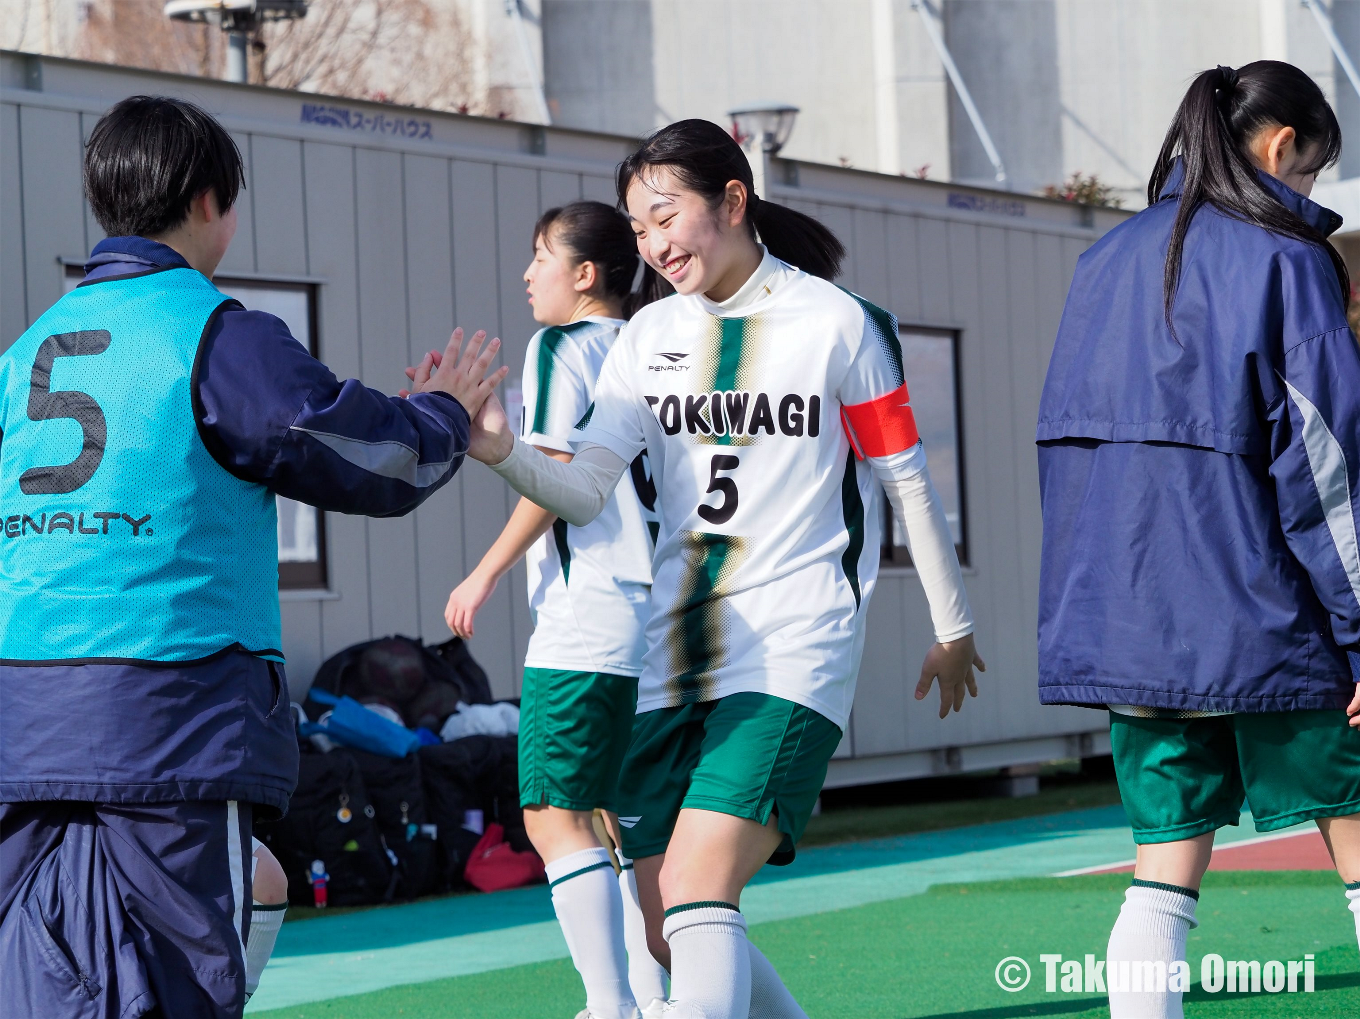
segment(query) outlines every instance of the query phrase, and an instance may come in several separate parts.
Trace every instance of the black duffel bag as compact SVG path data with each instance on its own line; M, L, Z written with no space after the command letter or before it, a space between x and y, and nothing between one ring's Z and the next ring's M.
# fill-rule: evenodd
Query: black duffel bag
M364 704L379 703L394 709L408 728L426 727L437 733L445 718L456 710L457 703L490 703L492 699L487 675L473 659L460 638L454 637L442 644L427 647L418 639L397 635L354 644L326 660L317 671L312 688L351 698ZM316 721L328 707L310 699L303 704L309 718Z
M336 748L330 756L345 754L351 756L357 764L376 815L374 820L385 847L396 857L399 877L395 893L399 898L413 898L432 891L438 879L437 842L439 832L428 816L420 759L416 753L395 759L354 749Z
M299 778L287 815L278 821L257 823L254 834L269 847L288 877L290 902L299 905L313 905L312 864L319 859L327 877L327 904L336 906L368 904L389 900L395 892L398 875L384 850L376 819L378 813L371 802L358 764L348 751L325 753L306 750L300 755Z
M419 748L428 816L438 827L439 884L446 888L464 888L463 873L469 855L488 823L496 822L504 826L506 839L517 851L532 849L524 830L522 810L519 805L517 761L517 737L473 735L444 744Z

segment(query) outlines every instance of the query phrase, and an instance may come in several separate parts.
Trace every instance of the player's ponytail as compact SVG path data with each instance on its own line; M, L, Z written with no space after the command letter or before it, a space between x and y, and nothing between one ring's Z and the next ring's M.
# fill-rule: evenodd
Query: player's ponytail
M667 167L683 185L716 206L723 199L729 181L739 181L747 192L747 223L760 238L772 255L813 275L830 280L839 275L846 249L830 229L811 217L755 195L751 167L741 148L725 130L710 121L692 119L676 122L653 133L635 152L620 163L616 173L616 189L620 207L624 209L629 186L655 168ZM655 283L665 283L654 271Z
M627 218L616 209L602 202L583 200L546 210L535 225L533 241L536 245L541 237L550 246L559 242L568 248L578 264L589 261L595 265L600 281L597 287L604 294L622 302L624 318L629 318L646 303L669 292L669 285L657 278L666 290L653 294L651 289L636 284L640 268L645 269L638 254L636 239Z
M1228 215L1282 235L1316 244L1327 252L1341 287L1343 302L1350 303L1350 280L1344 261L1325 236L1283 205L1262 182L1248 150L1250 142L1262 128L1291 126L1295 131L1295 145L1302 150L1316 144L1317 153L1303 172L1316 172L1335 163L1341 152L1341 132L1335 116L1319 86L1300 69L1282 61L1260 60L1235 70L1222 66L1201 73L1193 81L1171 123L1149 181L1148 203L1158 202L1179 161L1183 166L1178 212L1172 230L1164 267L1164 305L1168 327L1180 275L1185 237L1194 213L1208 202Z

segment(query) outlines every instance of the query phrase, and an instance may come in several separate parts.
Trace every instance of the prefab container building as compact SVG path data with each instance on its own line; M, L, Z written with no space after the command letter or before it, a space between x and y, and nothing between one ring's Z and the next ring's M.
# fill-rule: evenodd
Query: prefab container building
M633 140L6 52L0 60L0 350L79 279L84 257L102 235L81 196L81 147L103 110L127 95L156 92L190 98L219 116L238 141L248 171L236 238L219 271L218 285L248 306L277 313L339 375L394 393L423 351L443 345L454 323L498 334L516 373L534 328L520 277L531 255L531 228L543 209L582 197L613 202L613 171ZM1040 525L1034 430L1041 385L1067 288L1079 253L1126 214L1026 196L776 159L767 174L769 196L820 218L850 250L843 284L898 315L913 402L962 555L986 671L978 700L941 722L930 700L917 704L910 694L932 636L927 604L904 551L887 542L851 724L827 778L830 787L1107 753L1106 717L1092 710L1039 706L1036 690L1036 626ZM393 632L445 640L443 610L450 590L475 564L507 519L514 494L488 470L469 461L450 484L408 518L375 520L280 505L280 594L290 681L297 700L324 658L353 643ZM471 648L501 697L516 696L529 629L523 567L508 577L479 616Z

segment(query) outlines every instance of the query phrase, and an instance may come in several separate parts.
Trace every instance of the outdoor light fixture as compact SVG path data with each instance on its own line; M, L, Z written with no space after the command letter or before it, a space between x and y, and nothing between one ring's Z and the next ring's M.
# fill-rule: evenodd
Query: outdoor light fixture
M166 0L163 11L166 16L176 20L196 22L216 21L222 30L228 33L229 41L226 79L230 81L243 83L247 81L247 54L249 37L265 21L297 19L306 16L309 0Z
M769 104L735 109L728 111L733 120L732 129L733 137L745 148L752 142L758 140L762 151L771 156L776 155L787 142L792 131L799 107L785 104Z

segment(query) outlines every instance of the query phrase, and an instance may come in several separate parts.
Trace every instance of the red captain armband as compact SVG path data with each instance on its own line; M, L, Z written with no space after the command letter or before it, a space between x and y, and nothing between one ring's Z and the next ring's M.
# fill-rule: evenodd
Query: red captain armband
M862 460L868 457L885 456L908 450L919 442L919 433L909 402L908 387L904 384L896 390L878 399L855 405L843 405L841 409L842 424L857 458Z

